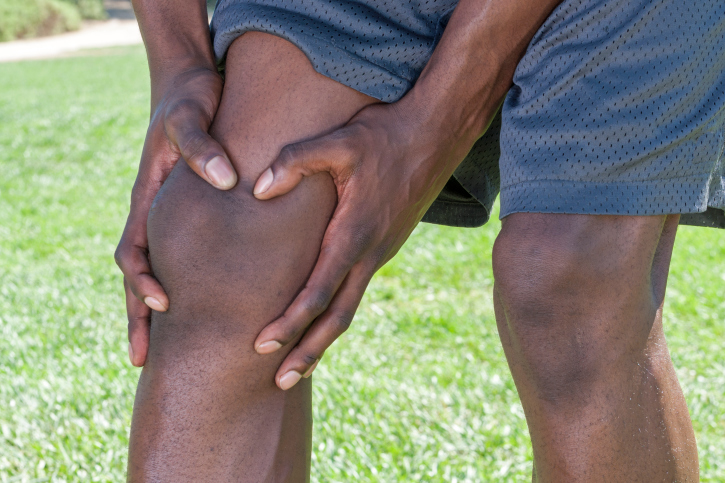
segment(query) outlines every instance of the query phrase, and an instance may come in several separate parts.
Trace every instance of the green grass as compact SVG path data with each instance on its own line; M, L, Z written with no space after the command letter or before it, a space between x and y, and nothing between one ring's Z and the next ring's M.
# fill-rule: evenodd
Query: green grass
M148 119L148 74L142 48L117 49L113 55L0 65L0 453L0 481L122 481L126 459L126 448L134 390L139 372L126 361L126 325L119 273L111 256L125 220L130 191ZM399 256L376 276L350 331L328 351L316 373L313 481L451 482L478 481L530 481L531 452L525 421L499 342L491 304L491 246L500 225L494 221L482 229L466 230L424 225L418 228ZM725 232L682 227L674 256L666 313L666 331L699 438L702 480L725 482Z

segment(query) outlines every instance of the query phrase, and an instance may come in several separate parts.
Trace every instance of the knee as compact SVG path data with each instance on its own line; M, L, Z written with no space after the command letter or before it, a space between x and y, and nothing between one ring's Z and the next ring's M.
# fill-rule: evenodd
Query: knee
M581 310L601 310L598 300L617 305L633 302L635 298L638 303L649 295L652 260L661 226L657 219L641 220L631 217L609 217L603 216L521 213L506 217L493 249L493 272L499 300L509 309L526 311L519 318L534 321L541 321L576 307Z
M493 252L493 270L498 300L502 302L511 318L539 324L554 317L553 311L564 302L564 298L576 298L593 280L587 275L597 271L598 260L591 256L595 251L583 244L572 240L575 236L571 231L553 230L537 217L526 216L532 222L526 223L514 214L504 220L500 233L495 242Z
M253 213L243 213L251 210L247 197L224 192L218 192L193 173L184 163L178 163L155 199L147 223L149 257L154 274L169 296L170 306L162 318L172 318L179 329L183 320L218 319L217 308L230 314L235 308L227 306L233 301L232 288L241 293L248 292L248 286L254 284L254 258L250 254L259 251L266 235L273 235L273 224L262 231L259 226L263 221Z
M494 247L493 264L499 328L511 364L523 372L544 399L557 400L583 395L614 366L630 355L635 348L644 346L656 313L649 282L652 254L656 246L656 229L635 229L621 225L621 220L589 216L523 214L507 217Z
M291 297L305 278L317 257L323 233L335 203L335 191L329 176L321 175L306 179L289 195L270 201L257 201L247 187L238 186L227 192L216 190L192 172L185 163L178 163L154 201L147 224L150 262L155 275L169 295L171 306L194 312L201 309L207 318L218 309L229 315L250 312L256 298L273 299ZM285 302L272 300L281 307Z
M244 187L226 192L216 190L196 175L183 163L179 163L157 196L148 219L149 255L153 272L169 296L170 305L167 313L153 313L149 357L156 361L181 361L193 353L207 358L207 368L218 368L220 374L246 372L245 367L257 369L258 358L253 349L253 341L263 327L280 314L302 287L317 257L324 229L334 206L335 194L330 178L305 179L296 191L276 200L260 202ZM276 357L266 357L270 368L278 361Z
M546 227L529 225L524 229L506 222L494 246L493 261L496 300L505 315L499 318L499 329L505 342L511 342L507 354L510 362L519 365L543 399L558 402L564 397L582 393L586 382L591 381L598 361L598 351L593 346L597 341L591 339L592 333L571 323L565 315L581 311L582 296L592 282L587 275L597 271L597 261L592 259L587 247L566 240L564 234L547 233Z

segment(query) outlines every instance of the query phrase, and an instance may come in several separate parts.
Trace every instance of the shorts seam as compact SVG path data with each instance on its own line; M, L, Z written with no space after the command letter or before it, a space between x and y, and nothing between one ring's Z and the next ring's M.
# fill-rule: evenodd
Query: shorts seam
M540 182L555 183L590 184L600 186L616 186L627 185L631 186L638 185L646 185L683 180L687 180L688 184L694 183L700 180L706 180L710 177L700 175L699 177L691 176L684 176L654 180L628 181L606 182L575 180L552 178L539 178L522 181L502 186L501 185L500 191L515 188L523 185Z

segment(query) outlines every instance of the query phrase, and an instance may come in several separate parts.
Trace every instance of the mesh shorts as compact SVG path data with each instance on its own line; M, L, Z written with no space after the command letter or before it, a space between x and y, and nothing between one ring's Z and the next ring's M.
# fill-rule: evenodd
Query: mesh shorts
M500 193L500 216L521 212L640 215L682 214L681 223L725 228L725 1L715 0L563 0L536 33L515 72L511 89L490 128L477 142L424 217L424 221L455 226L480 226L488 220L495 197ZM412 87L439 40L457 1L453 0L378 1L286 0L219 0L211 25L214 49L221 66L230 43L248 30L267 32L289 40L306 54L317 72L384 102L395 102Z

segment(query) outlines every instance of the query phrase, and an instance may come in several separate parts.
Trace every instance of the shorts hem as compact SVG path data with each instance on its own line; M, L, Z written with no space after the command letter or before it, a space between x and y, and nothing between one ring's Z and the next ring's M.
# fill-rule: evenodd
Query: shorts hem
M645 216L676 214L694 214L715 213L714 221L704 226L719 226L721 217L717 213L725 210L725 206L709 206L709 178L695 179L688 177L651 182L629 183L601 183L560 180L532 180L502 187L500 194L501 200L500 219L518 212L577 214ZM703 221L691 216L682 223L703 226ZM673 196L679 197L678 201L673 203Z
M466 228L475 228L483 225L490 219L490 213L484 206L476 202L456 202L437 199L429 208L421 221L423 222L441 225Z
M302 51L311 63L316 72L357 91L386 103L396 102L412 87L413 82L400 76L381 66L355 55L331 42L299 32L293 32L289 25L294 23L290 17L301 15L294 12L287 11L288 16L275 23L268 22L264 25L239 24L235 21L227 20L235 17L226 10L241 6L232 5L220 12L221 18L218 22L212 21L214 51L218 65L223 66L228 49L235 40L246 32L255 31L274 35L290 42ZM259 18L264 18L263 12L271 10L264 6L243 5L245 9L250 10L250 15ZM358 76L366 80L359 82L352 81ZM354 76L350 80L350 74L356 71L360 72Z

